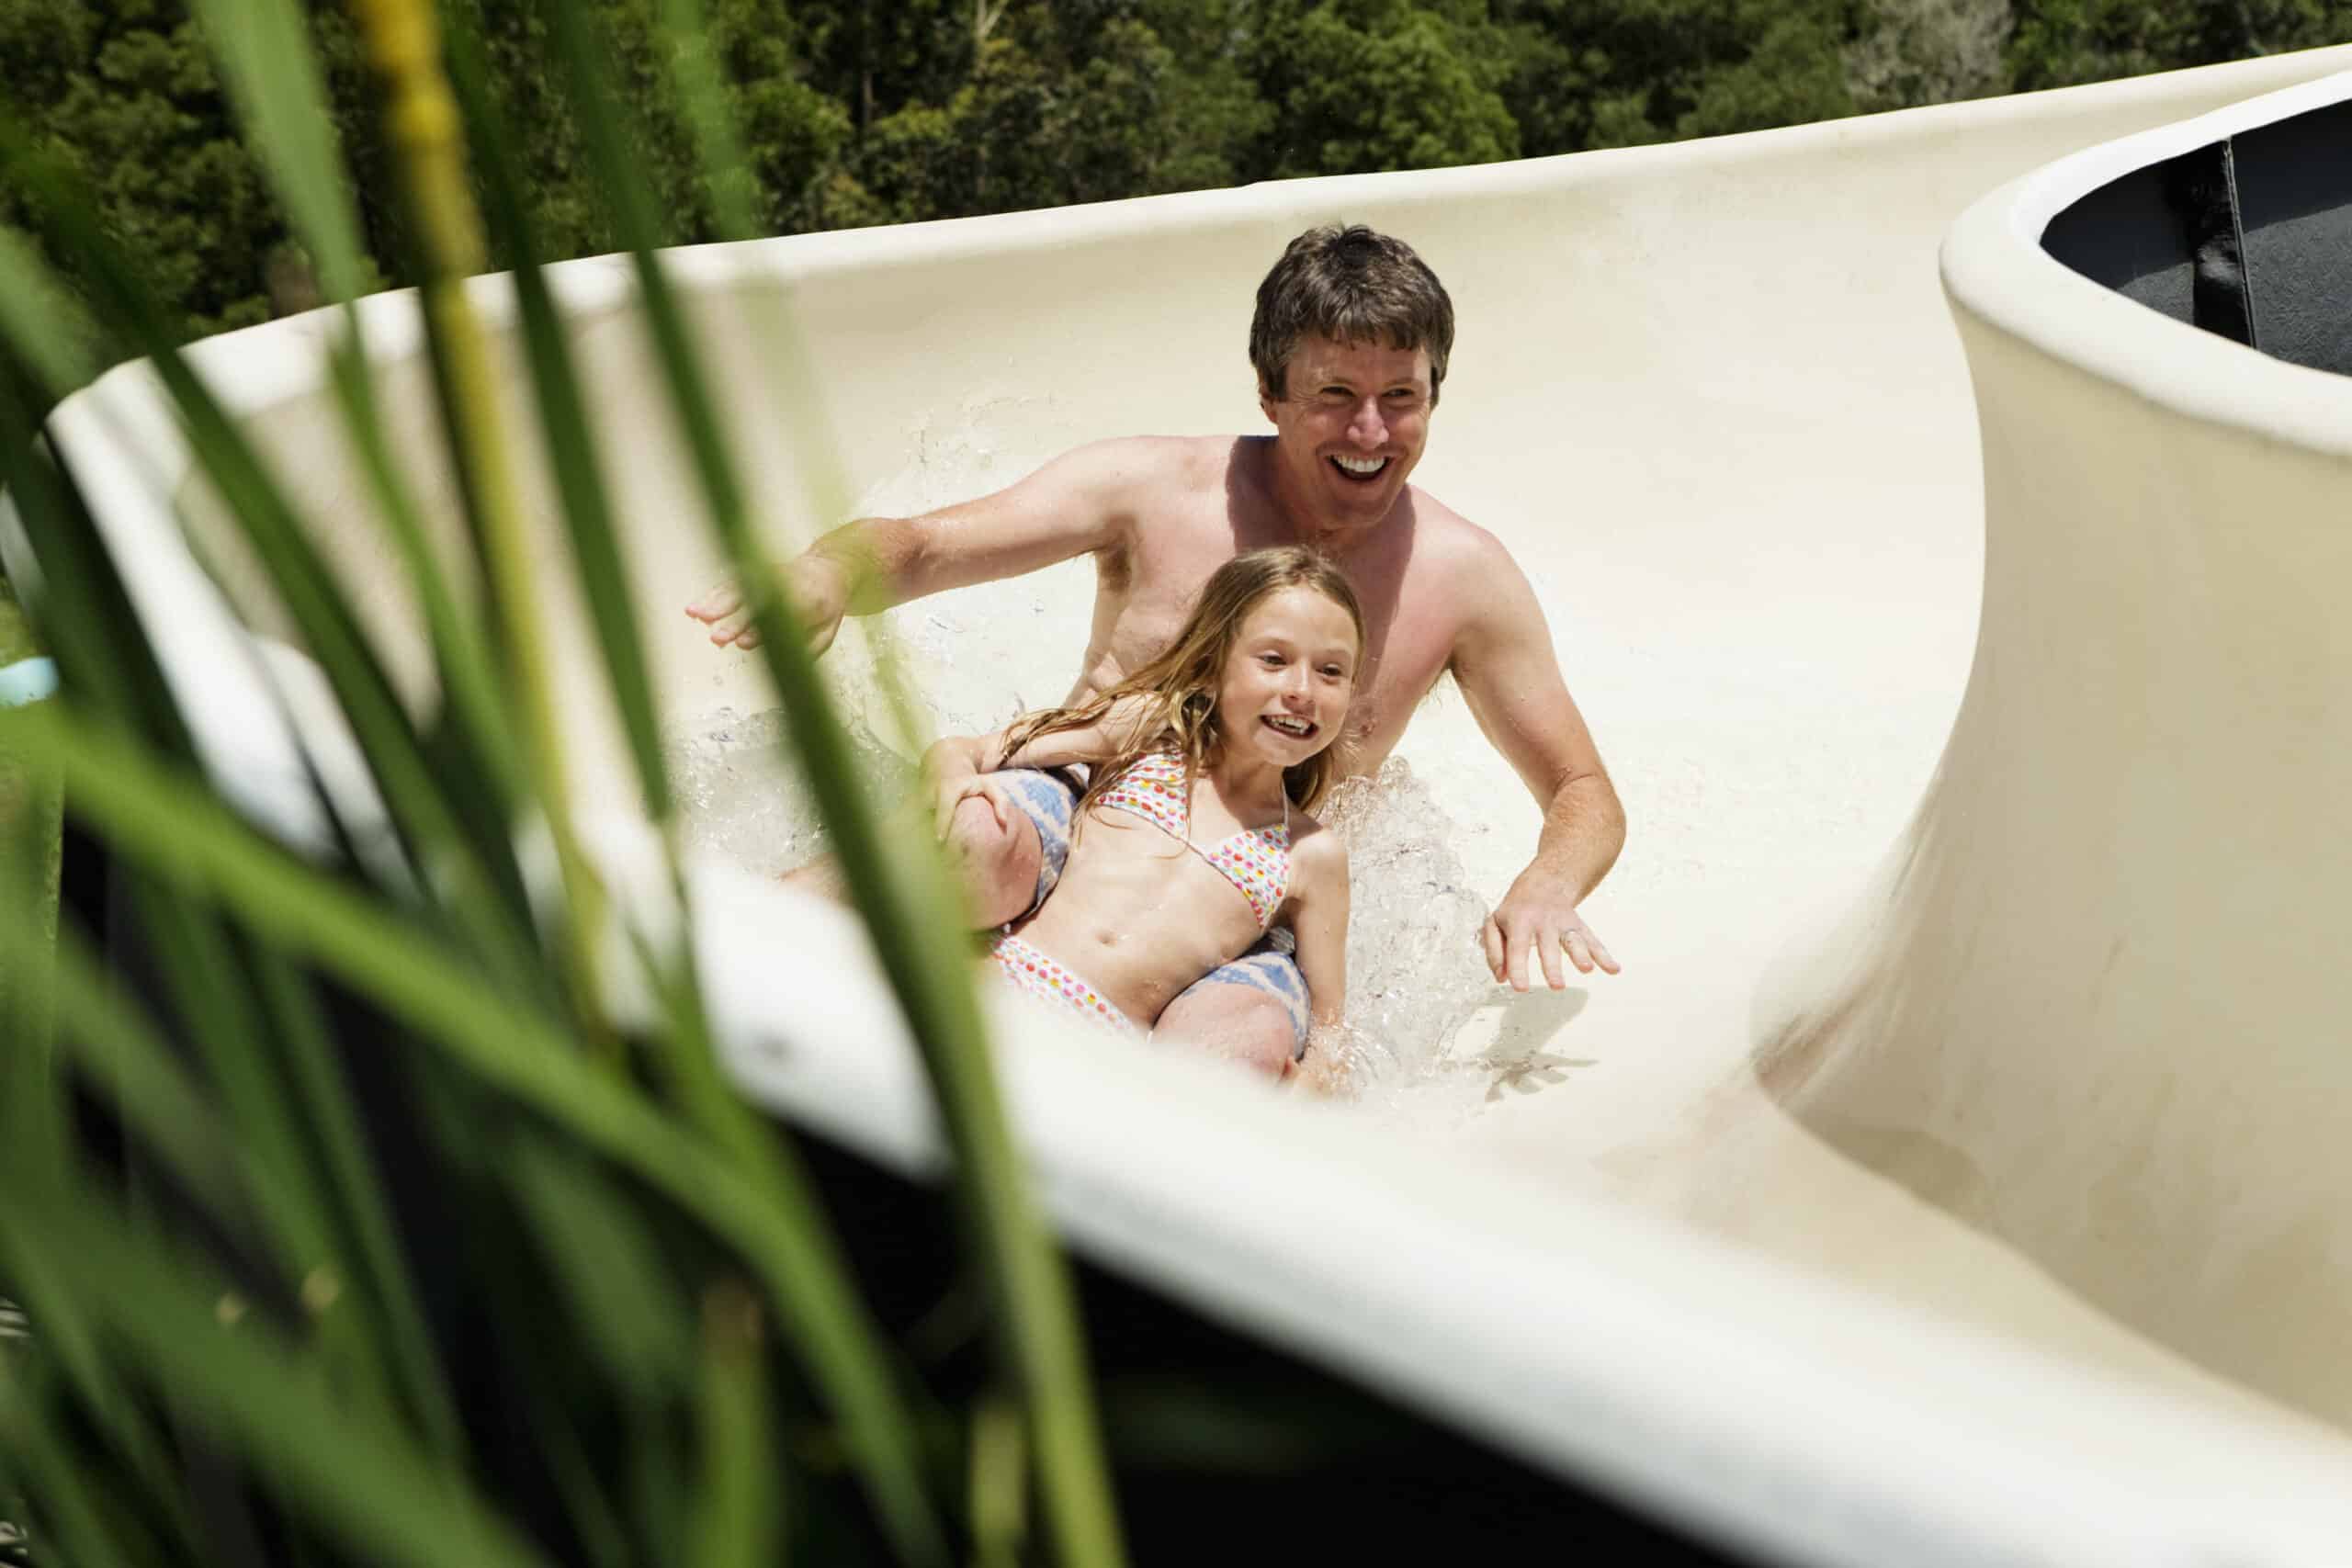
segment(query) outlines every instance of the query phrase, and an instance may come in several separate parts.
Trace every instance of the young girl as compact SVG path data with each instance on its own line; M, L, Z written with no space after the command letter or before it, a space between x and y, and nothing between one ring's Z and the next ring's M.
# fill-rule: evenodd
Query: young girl
M1238 556L1212 576L1170 649L1120 683L1078 705L1035 713L992 735L943 740L930 751L940 833L977 797L1003 822L1017 809L1038 820L1052 862L1058 813L1037 808L1038 780L1077 795L1065 862L1028 912L1002 926L989 956L1010 984L1120 1032L1146 1033L1174 998L1206 976L1284 988L1238 964L1282 966L1291 944L1316 1031L1336 1024L1342 1008L1349 887L1345 850L1308 815L1340 776L1336 752L1364 641L1361 611L1350 585L1331 564L1305 548L1279 547ZM1254 1065L1283 1077L1306 1052Z

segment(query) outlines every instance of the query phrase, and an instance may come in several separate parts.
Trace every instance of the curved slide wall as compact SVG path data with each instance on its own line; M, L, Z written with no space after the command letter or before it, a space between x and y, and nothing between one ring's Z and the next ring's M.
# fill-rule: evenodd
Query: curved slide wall
M2053 264L2036 243L2049 220L2199 150L2328 126L2337 181L2352 151L2343 111L2352 82L2338 78L2082 154L1987 197L1953 230L1944 269L1977 392L1985 464L1986 584L1976 660L1949 747L1883 901L1866 905L1849 950L1857 973L1806 1009L1762 1077L1829 1140L1863 1154L1861 1129L1896 1122L1934 1156L1897 1162L1902 1178L1955 1213L2013 1242L2104 1309L2214 1368L2341 1425L2352 1425L2352 1216L2345 1212L2352 1062L2346 1053L2340 900L2352 859L2339 819L2352 787L2352 641L2337 595L2352 570L2352 379L2290 363L2173 320ZM2256 268L2256 300L2268 276L2276 321L2295 320L2286 277ZM2241 183L2278 175L2239 154ZM2312 183L2332 164L2304 163L2293 171Z
M679 254L779 539L846 508L910 511L1003 481L1080 439L1256 427L1243 343L1254 283L1290 233L1340 217L1408 236L1448 280L1462 331L1421 480L1509 543L1542 592L1566 668L1633 816L1627 856L1587 911L1627 973L1478 1013L1434 1084L1377 1111L1301 1107L1194 1063L1102 1053L1008 1010L1006 1071L1050 1203L1077 1245L1182 1298L1735 1544L1798 1562L2314 1562L2352 1537L2339 1224L2324 1209L2343 1079L2320 1023L2328 924L2302 897L2333 879L2324 804L2339 798L2327 623L2345 384L2198 334L2068 273L2033 243L2050 212L2098 180L2037 167L2352 64L2344 51L1712 141L1443 173L1333 180ZM695 877L724 1026L747 1090L866 1153L918 1169L937 1157L901 1039L854 931L722 864ZM178 541L167 503L205 506L136 367L61 409L51 431L103 521L229 786L299 832L288 734ZM617 475L658 680L676 724L763 704L740 660L714 655L675 607L711 579L617 264L603 260L558 270L603 422L637 457ZM937 712L982 718L1064 686L1083 637L1089 576L1079 564L902 611ZM279 460L356 581L383 578L318 378L323 315L208 343L197 359ZM1536 814L1457 702L1440 694L1400 753L1451 814L1476 890L1498 897L1532 844ZM423 414L413 300L391 295L364 308L425 489L447 488ZM628 874L627 799L572 629L579 770ZM790 385L742 308L745 278L791 277L814 374ZM1939 237L1985 190L2027 176L1965 219L1947 259L1967 361L1934 273ZM786 433L825 427L841 455L837 484L815 484ZM416 676L413 631L389 598L378 624Z

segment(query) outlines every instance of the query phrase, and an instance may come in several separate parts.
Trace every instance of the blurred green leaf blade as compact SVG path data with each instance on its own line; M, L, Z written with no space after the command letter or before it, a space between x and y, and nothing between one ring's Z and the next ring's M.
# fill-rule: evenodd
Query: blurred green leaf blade
M358 895L320 878L121 745L63 716L34 709L0 714L0 738L13 729L51 749L60 760L73 809L156 876L232 907L258 935L317 963L468 1067L655 1187L741 1251L795 1329L796 1350L858 1439L881 1498L910 1497L928 1515L910 1425L881 1341L848 1288L840 1258L824 1234L682 1132L612 1076L589 1068L551 1022L501 994L438 945Z
M10 1188L27 1199L0 1211L0 1233L12 1258L42 1257L68 1281L78 1310L135 1348L179 1398L202 1410L216 1432L287 1484L358 1554L427 1568L461 1561L496 1568L526 1568L541 1561L513 1528L450 1480L387 1423L332 1396L310 1366L254 1316L224 1329L215 1309L227 1287L164 1261L154 1238L135 1234L104 1207L9 1163Z
M686 1560L691 1568L764 1568L776 1562L780 1522L776 1501L779 1463L768 1401L763 1332L757 1298L739 1285L723 1281L707 1292L703 1308L703 1348L697 1425L702 1463L688 1529Z
M797 750L868 930L889 934L876 948L929 1064L947 1131L967 1172L958 1190L970 1205L975 1235L1001 1284L1008 1336L1037 1430L1041 1483L1059 1552L1069 1561L1111 1564L1125 1559L1068 1276L1033 1207L997 1093L964 940L961 895L929 843L908 849L886 842L802 633L755 540L744 495L682 307L652 250L661 238L649 191L625 151L626 106L613 89L587 17L559 0L541 0L541 13L560 51L575 115L637 268L641 308L712 524L755 612L761 655L783 700Z

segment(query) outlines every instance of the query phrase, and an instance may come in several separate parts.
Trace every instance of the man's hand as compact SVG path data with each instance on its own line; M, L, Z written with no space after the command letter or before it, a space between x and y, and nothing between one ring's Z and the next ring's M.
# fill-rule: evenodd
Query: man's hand
M849 574L839 562L812 551L780 568L779 578L808 633L811 655L821 655L833 640L849 602ZM710 626L710 642L721 648L732 646L747 650L759 647L761 637L741 584L731 578L716 585L684 609L687 615Z
M1559 957L1564 949L1578 973L1589 974L1597 967L1613 976L1621 967L1582 919L1569 889L1532 866L1519 877L1483 927L1482 937L1487 964L1498 982L1508 982L1516 992L1530 989L1528 952L1532 948L1547 984L1555 991L1566 986Z

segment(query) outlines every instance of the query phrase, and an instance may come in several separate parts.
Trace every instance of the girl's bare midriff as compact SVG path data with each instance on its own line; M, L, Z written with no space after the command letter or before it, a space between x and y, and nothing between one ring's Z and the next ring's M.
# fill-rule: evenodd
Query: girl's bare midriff
M1159 829L1115 807L1086 813L1066 872L1050 898L1012 930L1084 977L1131 1019L1148 1023L1188 985L1257 942L1261 930L1243 895L1202 859ZM1210 819L1214 788L1204 783L1195 790L1196 838L1205 842L1237 830Z

